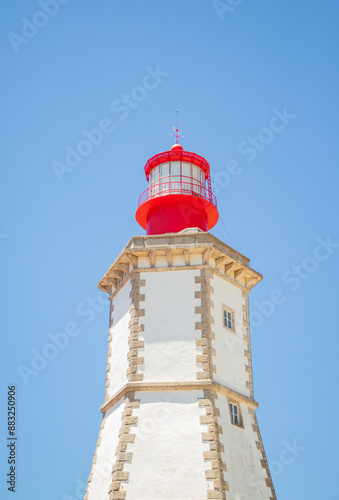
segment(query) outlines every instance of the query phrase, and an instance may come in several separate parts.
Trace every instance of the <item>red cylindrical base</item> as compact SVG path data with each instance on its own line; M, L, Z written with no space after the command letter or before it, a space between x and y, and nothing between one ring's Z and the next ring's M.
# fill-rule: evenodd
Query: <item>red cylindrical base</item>
M206 232L215 225L218 219L218 213L217 209L212 203L205 199L198 196L189 195L175 194L176 195L159 196L148 200L140 205L136 213L136 218L139 224L145 229L148 235L161 234L173 232L178 232L189 227L197 227Z
M172 232L176 233L188 227L198 227L204 231L208 231L207 215L204 212L196 210L189 205L181 203L179 207L177 204L170 204L164 205L159 211L158 207L152 214L152 210L148 215L148 218L146 228L146 234L150 235L168 233Z

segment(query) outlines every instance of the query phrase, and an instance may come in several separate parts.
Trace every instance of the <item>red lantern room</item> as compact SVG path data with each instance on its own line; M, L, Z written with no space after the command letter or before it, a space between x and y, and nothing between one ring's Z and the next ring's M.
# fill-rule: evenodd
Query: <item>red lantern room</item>
M145 172L149 187L140 195L136 217L137 222L145 229L148 235L161 234L171 232L175 233L190 227L197 227L206 232L216 225L219 217L216 199L211 190L210 168L208 163L203 157L191 152L184 151L182 146L177 143L172 146L171 150L156 155L149 159L145 166ZM177 133L177 140L179 130L175 129Z

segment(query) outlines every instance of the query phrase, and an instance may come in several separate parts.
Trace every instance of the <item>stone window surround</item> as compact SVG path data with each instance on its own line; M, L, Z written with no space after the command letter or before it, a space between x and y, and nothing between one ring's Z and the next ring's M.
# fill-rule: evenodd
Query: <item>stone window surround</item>
M241 409L239 402L234 402L234 400L228 400L228 404L231 424L236 426L240 428L244 428L244 426ZM232 410L231 405L237 408L237 415L238 423L236 423L233 419Z
M224 328L229 331L233 333L235 333L235 314L234 310L227 306L223 304L222 305L222 323ZM229 328L229 327L225 325L225 321L224 312L226 311L231 314L231 318L232 328Z

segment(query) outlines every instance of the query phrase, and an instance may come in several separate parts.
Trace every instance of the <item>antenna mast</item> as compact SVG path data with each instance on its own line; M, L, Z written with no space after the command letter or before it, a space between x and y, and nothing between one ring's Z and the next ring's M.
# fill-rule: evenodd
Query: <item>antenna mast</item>
M176 144L178 144L178 139L184 137L180 134L181 130L181 129L178 128L178 110L176 110L176 127L172 127L175 134L171 134L171 136L174 136L176 140L175 141Z

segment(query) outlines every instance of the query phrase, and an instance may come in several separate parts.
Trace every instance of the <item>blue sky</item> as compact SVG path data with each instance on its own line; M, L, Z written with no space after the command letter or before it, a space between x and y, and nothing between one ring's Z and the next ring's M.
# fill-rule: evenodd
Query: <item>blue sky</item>
M99 408L104 398L108 319L108 300L95 286L132 235L145 234L134 219L138 196L146 187L143 168L148 158L171 147L173 140L170 135L179 108L184 148L205 157L210 162L221 222L210 232L250 258L252 266L265 276L250 294L255 399L259 402L258 419L279 500L338 500L336 419L338 411L337 386L337 287L339 254L338 205L338 26L339 4L334 0L223 1L213 5L213 0L158 1L116 0L95 2L74 0L56 2L21 0L0 5L1 58L2 164L0 235L2 314L0 497L13 498L3 483L7 472L6 427L7 385L17 385L18 478L16 499L63 500L82 498L82 484L87 482L101 419ZM32 360L54 336L68 328L75 336L33 375L21 377L18 366L32 367ZM86 150L86 133L96 144ZM82 155L71 153L78 148Z

